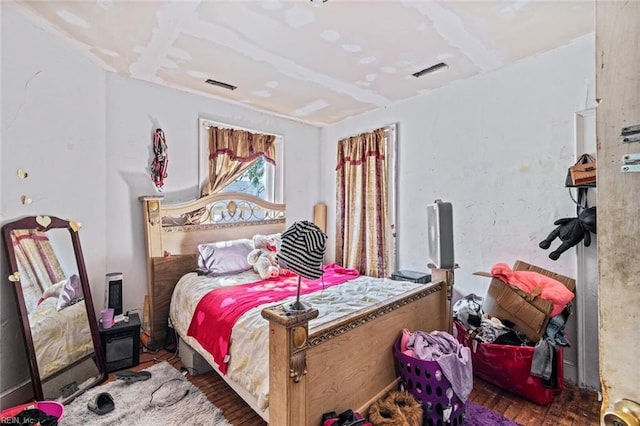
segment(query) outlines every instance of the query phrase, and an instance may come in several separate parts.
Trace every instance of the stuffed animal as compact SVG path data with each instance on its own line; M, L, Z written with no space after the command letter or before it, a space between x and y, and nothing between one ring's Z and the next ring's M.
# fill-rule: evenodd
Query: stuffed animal
M549 258L553 260L557 260L561 254L577 244L584 239L584 245L589 246L591 242L591 237L590 233L596 233L596 207L591 207L582 210L576 218L564 218L556 220L553 224L558 225L544 240L539 243L539 247L543 249L548 249L555 238L558 237L562 242L560 246L549 254Z
M258 234L253 237L253 241L255 249L250 252L247 256L247 262L252 265L255 272L259 274L262 279L266 279L278 277L281 272L275 257L278 247L278 243L277 236L270 236Z
M399 391L393 390L385 397L374 402L369 409L368 415L372 424L376 426L421 426L423 423L423 409L421 404L409 393L405 391Z

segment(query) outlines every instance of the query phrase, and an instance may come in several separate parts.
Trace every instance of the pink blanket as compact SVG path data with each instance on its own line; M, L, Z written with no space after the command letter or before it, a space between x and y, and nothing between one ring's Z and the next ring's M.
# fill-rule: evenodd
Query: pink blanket
M211 353L221 372L226 375L228 352L232 328L239 317L249 310L263 304L277 302L288 297L295 296L297 292L298 275L291 273L274 279L267 279L231 287L217 288L206 294L198 303L188 330L188 336L194 337L204 349ZM323 266L324 274L321 278L315 280L301 279L300 295L307 294L343 283L360 275L357 270L344 268L335 264Z
M541 288L540 297L553 302L553 306L550 316L555 316L562 312L565 306L572 300L574 296L573 292L560 282L554 279L533 271L513 271L506 263L496 263L492 268L491 273L494 277L499 279L504 282L517 287L528 293L532 292L536 288Z

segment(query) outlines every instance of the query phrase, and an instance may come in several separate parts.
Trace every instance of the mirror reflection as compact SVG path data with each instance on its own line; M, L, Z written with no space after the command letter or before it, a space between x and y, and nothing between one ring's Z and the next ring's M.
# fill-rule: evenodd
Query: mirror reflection
M32 377L36 399L55 400L64 402L76 396L81 392L98 383L104 378L104 363L98 360L100 352L96 350L97 330L84 263L78 242L73 242L72 229L63 226L69 223L56 218L44 228L39 222L24 227L24 220L18 222L22 225L5 233L5 243L10 243L12 250L8 250L12 267L17 268L20 280L14 283L21 309L27 349L32 367Z

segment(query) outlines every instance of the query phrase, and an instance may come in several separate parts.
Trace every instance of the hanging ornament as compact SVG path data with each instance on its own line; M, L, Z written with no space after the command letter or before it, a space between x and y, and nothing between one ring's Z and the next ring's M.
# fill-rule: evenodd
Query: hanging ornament
M154 133L154 147L153 145L154 157L151 166L151 173L152 179L158 191L161 191L164 184L164 180L167 176L168 158L166 138L162 129L158 128Z

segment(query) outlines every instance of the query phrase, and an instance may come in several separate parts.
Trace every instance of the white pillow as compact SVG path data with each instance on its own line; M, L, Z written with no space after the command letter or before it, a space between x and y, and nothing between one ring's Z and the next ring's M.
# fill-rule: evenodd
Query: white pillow
M238 273L251 269L252 267L247 260L247 255L255 248L251 239L239 239L234 240L202 244L198 245L198 266L208 271L207 275L214 276Z
M75 273L67 279L59 295L56 310L59 311L68 306L72 304L72 302L83 298L83 293L79 278Z
M65 279L48 287L43 293L38 303L39 304L46 299L52 297L59 298L61 292L64 286L68 281L68 279Z

